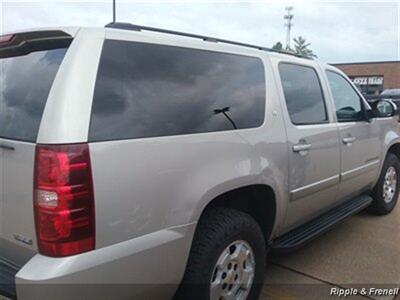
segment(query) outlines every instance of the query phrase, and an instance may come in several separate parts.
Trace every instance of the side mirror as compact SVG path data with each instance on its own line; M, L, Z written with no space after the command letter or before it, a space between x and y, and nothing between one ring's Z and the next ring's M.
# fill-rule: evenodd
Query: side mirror
M396 104L389 100L379 100L371 104L371 108L370 115L371 118L381 118L392 117L397 114L397 108Z

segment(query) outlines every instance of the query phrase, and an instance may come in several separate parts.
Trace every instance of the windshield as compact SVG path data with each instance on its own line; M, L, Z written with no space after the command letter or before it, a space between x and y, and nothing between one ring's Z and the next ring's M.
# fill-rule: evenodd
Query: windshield
M34 52L26 55L0 59L0 138L35 142L36 140L42 116L49 92L59 67L66 52L67 48L49 50Z

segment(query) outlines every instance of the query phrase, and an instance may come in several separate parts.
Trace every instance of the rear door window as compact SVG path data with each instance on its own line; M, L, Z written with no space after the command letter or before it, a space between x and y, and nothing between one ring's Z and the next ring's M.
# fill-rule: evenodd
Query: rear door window
M300 125L328 123L328 119L324 97L319 78L315 70L311 67L287 63L282 63L278 65L287 108L292 122L293 124Z
M92 141L141 138L199 133L257 127L263 125L265 110L265 85L264 68L261 59L252 57L170 46L113 40L105 40L95 89L89 138Z
M32 142L36 141L39 128L42 116L49 92L59 67L66 52L66 48L57 49L35 52L22 56L9 57L0 59L0 138Z

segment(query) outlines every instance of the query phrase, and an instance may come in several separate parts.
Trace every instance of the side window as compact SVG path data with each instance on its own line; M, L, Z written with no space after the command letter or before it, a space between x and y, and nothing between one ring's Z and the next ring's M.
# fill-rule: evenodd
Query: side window
M311 124L326 123L328 120L324 98L319 79L317 73L313 68L309 67L286 63L281 63L279 66L279 70L285 98L288 110L292 123L298 125Z
M362 106L362 101L360 97L356 92L348 81L341 75L335 72L331 71L326 71L327 76L330 87L335 105L338 122L364 121L364 116Z
M263 124L265 112L265 81L264 68L261 60L257 58L209 51L145 43L110 40L105 40L95 88L89 137L89 141L98 141L165 136L240 129L257 127Z

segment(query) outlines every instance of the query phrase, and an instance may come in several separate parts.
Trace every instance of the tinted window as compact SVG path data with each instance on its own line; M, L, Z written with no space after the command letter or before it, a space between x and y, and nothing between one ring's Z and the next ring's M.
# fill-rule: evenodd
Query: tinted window
M90 133L90 140L94 141L162 136L248 128L260 126L264 119L265 93L265 83L263 66L261 60L249 57L160 45L111 40L106 40L104 46L99 68L93 103Z
M337 118L339 122L358 121L365 119L363 113L361 103L361 98L356 92L347 80L343 77L335 72L327 71L326 73L330 87L332 92L335 105L336 109Z
M35 52L22 56L0 59L0 137L5 138L35 142L37 137L41 119L47 98L57 71L67 49L57 49L53 50Z
M287 107L291 120L295 124L309 124L324 123L328 121L324 99L317 73L313 68L291 64L282 63L279 66L280 75Z

